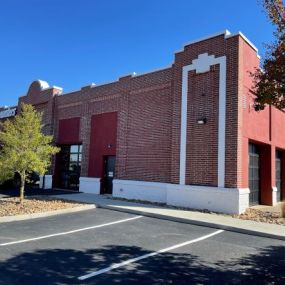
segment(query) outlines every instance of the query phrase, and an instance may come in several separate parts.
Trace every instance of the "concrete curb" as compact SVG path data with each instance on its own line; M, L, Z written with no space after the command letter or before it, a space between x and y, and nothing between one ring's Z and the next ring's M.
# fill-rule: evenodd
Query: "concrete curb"
M27 214L12 216L8 216L0 217L0 223L6 223L10 222L26 220L40 218L54 216L63 214L72 213L88 210L96 208L96 205L94 204L87 204L89 205L84 205L71 208L57 210L40 213Z
M218 229L222 229L228 231L240 233L250 235L275 239L281 240L285 241L285 236L258 231L241 228L215 223L189 219L177 217L166 215L154 213L145 212L143 211L124 208L120 208L113 206L103 205L99 203L95 205L99 208L101 208L126 213L143 215L144 216L154 218L167 220L177 222L196 225L199 226L203 226ZM285 228L284 226L284 230L285 232Z

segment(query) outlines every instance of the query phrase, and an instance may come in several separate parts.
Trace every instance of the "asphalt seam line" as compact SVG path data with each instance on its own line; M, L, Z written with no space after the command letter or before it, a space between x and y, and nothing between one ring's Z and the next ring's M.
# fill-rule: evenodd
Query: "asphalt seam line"
M116 221L103 224L99 225L92 226L78 229L69 231L52 234L38 237L21 240L10 242L0 244L0 247L8 246L11 245L24 243L33 241L45 239L58 236L67 235L75 233L89 230L103 227L108 226L114 225L130 221L138 219L144 217L142 216L137 216L130 218Z
M78 277L79 278L77 279L82 281L101 274L106 273L110 271L127 265L147 258L155 256L159 254L163 253L182 247L186 246L190 244L198 242L209 238L218 234L222 233L224 230L218 230L210 234L191 240L178 244L147 254L134 258L124 261L120 263L116 263L108 267L99 270L94 272L89 273L85 275Z

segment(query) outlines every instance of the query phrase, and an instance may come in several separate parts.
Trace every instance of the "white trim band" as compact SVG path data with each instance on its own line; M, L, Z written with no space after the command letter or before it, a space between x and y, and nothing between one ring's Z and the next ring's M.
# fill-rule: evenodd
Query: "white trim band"
M258 59L259 58L261 57L258 54L258 50L256 46L241 32L240 31L232 34L229 30L226 29L226 30L219 32L197 39L191 41L186 43L183 45L183 49L178 50L174 53L179 53L184 51L185 47L193 44L198 43L202 41L208 40L215 37L219 36L224 35L225 40L226 39L236 36L240 36L256 51Z

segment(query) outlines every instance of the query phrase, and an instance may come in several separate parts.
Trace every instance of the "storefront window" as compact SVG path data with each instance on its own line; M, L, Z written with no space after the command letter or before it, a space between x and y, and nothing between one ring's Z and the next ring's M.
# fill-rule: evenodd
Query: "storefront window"
M61 151L59 156L59 160L61 165L60 167L61 171L59 184L61 188L77 190L79 189L79 181L81 169L82 153L82 145L61 145Z

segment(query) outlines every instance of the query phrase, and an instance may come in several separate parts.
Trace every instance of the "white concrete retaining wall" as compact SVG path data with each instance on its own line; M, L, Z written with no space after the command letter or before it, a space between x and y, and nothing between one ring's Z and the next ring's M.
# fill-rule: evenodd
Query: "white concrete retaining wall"
M96 194L100 194L100 178L86 177L80 177L79 190L80 192Z
M272 187L272 204L273 206L277 204L277 187Z
M175 206L197 209L205 209L213 211L231 214L239 214L245 211L245 209L249 207L249 189L224 188L218 187L212 187L188 185L183 185L163 183L150 182L126 180L113 180L113 196L122 198L164 203Z
M41 190L43 187L43 177L41 174L40 179L40 181L39 186Z
M232 214L239 214L245 211L245 210L249 205L249 189L224 188L216 187L211 187L188 185L169 185L167 192L167 204L177 206L188 208L201 209L206 209L212 211L225 213Z
M52 189L52 175L43 175L45 176L40 176L40 188L43 189Z
M129 199L143 200L148 201L155 202L166 203L166 183L147 182L128 180L113 180L113 197L119 197Z

